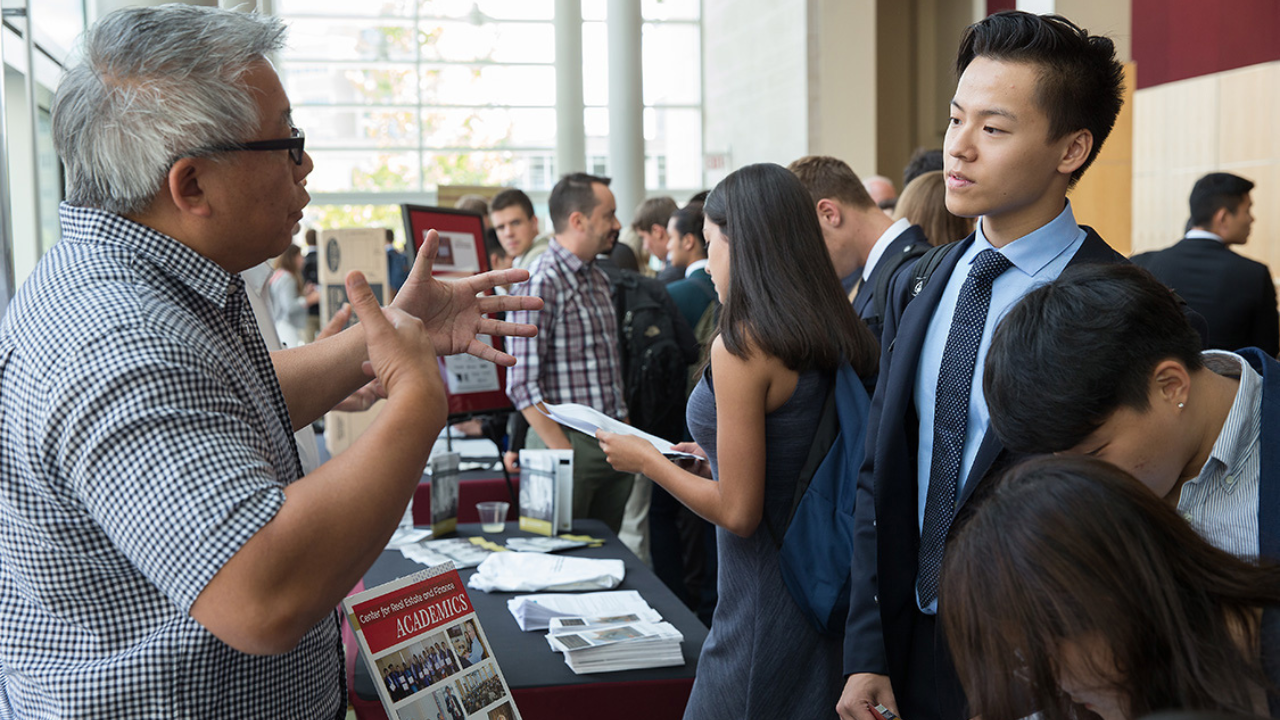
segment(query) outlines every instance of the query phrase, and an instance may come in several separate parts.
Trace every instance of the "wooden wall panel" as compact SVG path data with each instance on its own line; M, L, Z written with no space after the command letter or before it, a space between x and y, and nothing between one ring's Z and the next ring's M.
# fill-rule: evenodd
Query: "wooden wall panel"
M1272 127L1280 110L1280 62L1271 62L1138 90L1134 95L1133 232L1132 253L1168 247L1180 238L1189 212L1186 202L1194 182L1209 172L1230 172L1252 180L1255 221L1249 242L1237 251L1268 264L1275 271L1280 269L1280 136Z
M1074 214L1079 223L1091 226L1118 251L1127 254L1131 247L1134 137L1134 104L1133 89L1134 65L1130 63L1125 65L1126 79L1125 101L1115 126L1097 158L1070 194Z

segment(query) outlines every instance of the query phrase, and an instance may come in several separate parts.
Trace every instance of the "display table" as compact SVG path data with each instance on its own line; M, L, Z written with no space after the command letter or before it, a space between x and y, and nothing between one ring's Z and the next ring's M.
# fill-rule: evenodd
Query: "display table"
M506 606L513 593L485 593L468 588L471 600L524 720L592 720L605 717L613 719L675 720L681 717L691 689L696 665L708 629L639 561L601 521L577 520L573 532L607 539L605 546L568 551L564 554L578 557L623 559L627 577L617 590L637 590L656 611L683 633L684 666L575 676L559 654L550 650L543 631L522 632ZM363 661L357 661L351 699L361 720L380 720L386 717ZM399 551L384 551L363 579L367 589L423 569L421 564L405 559ZM508 536L532 536L516 529L515 523L509 522L505 533L480 533L478 525L459 525L459 536L482 535L502 545ZM474 573L474 568L460 571L464 582Z

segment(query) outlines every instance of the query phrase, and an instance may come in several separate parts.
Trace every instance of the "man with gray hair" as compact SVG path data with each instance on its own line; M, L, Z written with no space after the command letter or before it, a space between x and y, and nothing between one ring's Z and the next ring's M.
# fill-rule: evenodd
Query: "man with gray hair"
M66 168L68 201L60 208L64 239L43 258L15 298L0 328L0 620L0 717L340 717L345 713L344 664L335 607L384 547L414 490L447 410L434 355L466 351L507 366L514 360L475 339L479 333L533 335L535 328L486 319L483 313L540 308L535 298L476 296L495 285L522 281L527 273L509 270L446 284L430 278L435 233L393 306L381 309L360 273L349 275L346 289L362 324L315 344L268 355L237 273L283 251L309 199L304 186L313 164L291 119L288 99L267 55L281 46L285 29L277 19L195 6L169 5L115 12L87 31L83 59L62 81L53 108L54 139ZM366 359L388 397L378 421L348 450L303 478L291 436L364 382Z

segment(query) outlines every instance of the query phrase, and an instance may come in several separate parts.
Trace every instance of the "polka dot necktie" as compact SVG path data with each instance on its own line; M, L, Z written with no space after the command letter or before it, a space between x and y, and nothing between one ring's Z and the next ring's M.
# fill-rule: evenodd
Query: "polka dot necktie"
M921 607L928 607L937 597L939 572L943 555L944 542L955 513L958 483L966 431L971 389L977 356L990 305L993 280L1011 266L1009 259L992 249L986 249L978 254L960 291L943 353L936 389L932 455L925 511L918 558L917 591Z

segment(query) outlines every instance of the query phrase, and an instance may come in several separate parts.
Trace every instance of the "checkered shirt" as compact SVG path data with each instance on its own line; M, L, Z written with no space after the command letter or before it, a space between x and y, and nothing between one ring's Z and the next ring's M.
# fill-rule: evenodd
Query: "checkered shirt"
M292 651L278 656L249 656L226 646L187 614L213 575L282 507L284 486L301 476L286 406L239 278L171 238L111 213L62 205L63 240L41 260L10 306L0 328L0 703L0 717L185 718L333 718L345 710L344 666L336 615L318 622Z
M529 281L513 289L511 294L535 296L544 299L543 310L508 313L510 321L536 324L540 335L533 338L509 338L508 350L517 360L517 364L508 370L507 393L518 410L543 401L554 403L573 402L589 406L617 419L625 419L627 411L623 401L617 323L607 277L594 263L587 264L552 239L547 251L538 256L531 268Z

